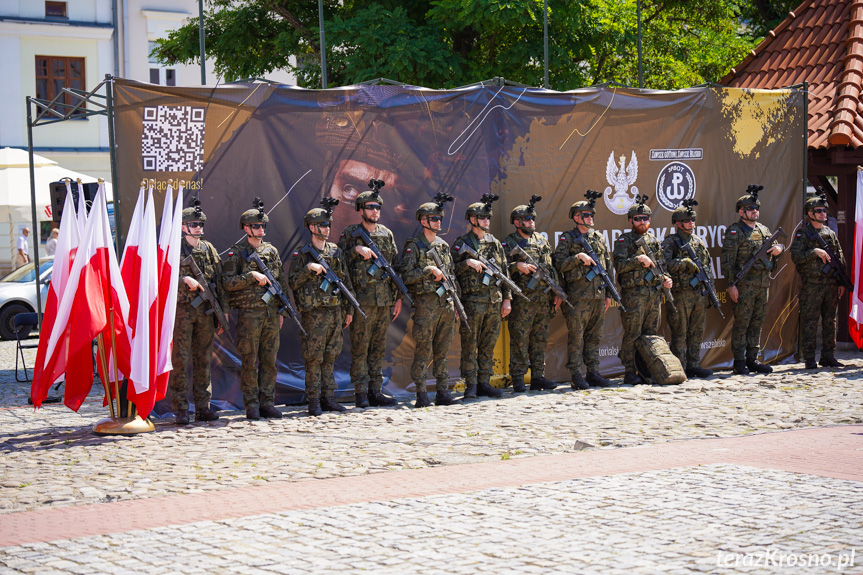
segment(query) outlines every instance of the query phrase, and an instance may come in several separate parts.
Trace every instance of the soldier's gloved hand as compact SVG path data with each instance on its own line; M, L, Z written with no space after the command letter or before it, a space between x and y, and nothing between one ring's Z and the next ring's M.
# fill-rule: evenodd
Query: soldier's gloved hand
M644 254L639 254L636 258L645 268L652 266L652 262L648 256Z
M306 267L317 275L319 275L325 272L325 268L321 265L314 262L309 262Z
M423 269L425 273L432 273L434 277L435 281L442 281L444 277L443 273L440 269L435 266L430 265Z
M370 258L374 257L374 252L370 248L363 246L358 245L353 249L365 260L372 259Z
M479 273L483 271L484 266L481 261L474 259L470 258L465 260L465 261L470 268Z
M195 291L199 289L200 285L198 281L191 277L185 275L184 282L190 291Z
M259 272L251 271L252 276L259 286L268 285L269 281L265 275Z
M779 256L782 252L784 250L784 246L781 244L776 244L769 250L768 251L769 254L775 256Z
M517 262L517 268L521 273L526 274L533 274L536 270L536 266L529 264L525 262Z
M831 259L828 253L824 250L820 248L814 248L814 252L821 260L825 264L830 263Z
M585 266L592 266L597 263L588 255L584 253L578 253L576 256L582 263Z
M698 267L696 263L692 259L688 258L684 258L682 261L685 265L688 272L694 273L698 273Z

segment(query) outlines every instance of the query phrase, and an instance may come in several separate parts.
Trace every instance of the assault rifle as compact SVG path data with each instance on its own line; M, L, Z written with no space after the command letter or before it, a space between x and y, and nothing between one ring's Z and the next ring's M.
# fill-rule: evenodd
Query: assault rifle
M622 312L628 312L622 302L622 297L615 287L607 272L600 263L600 260L594 249L590 245L587 238L584 234L579 233L575 240L581 244L584 253L594 260L594 265L590 266L590 270L586 276L587 280L592 281L598 274L601 278L606 289L610 292L612 297L618 304Z
M197 264L191 254L183 260L182 264L189 265L196 281L198 282L200 290L196 297L191 303L193 308L199 307L202 303L207 302L210 306L206 313L208 315L214 314L219 325L225 334L233 341L233 339L230 333L227 319L221 306L215 294L215 287L207 281L202 271Z
M367 247L374 253L374 261L367 272L375 278L388 276L391 279L408 303L413 307L413 302L404 283L392 267L391 263L387 261L377 245L364 227L361 224L352 234L353 237L359 237L365 242Z
M773 246L774 241L778 238L785 238L788 236L780 226L768 239L764 241L760 248L743 266L732 282L728 287L734 287L737 283L741 281L758 260L764 260L765 266L769 268L769 261L766 259L767 253Z
M635 241L635 244L641 247L643 252L650 259L651 263L650 270L645 278L648 282L654 277L659 277L664 283L665 272L649 245L642 236ZM676 312L676 308L671 290L663 285L662 289L668 303L672 310Z
M504 271L493 262L483 257L475 250L467 244L462 242L463 249L470 255L481 263L485 268L485 273L483 279L483 284L489 285L493 278L497 286L503 283L513 292L530 301L524 294L520 288L510 279Z
M711 304L719 313L723 320L725 319L715 288L701 261L696 255L690 243L684 243L680 237L676 235L675 240L681 250L685 251L687 256L694 262L697 267L697 271L693 279L688 283L694 288L700 283L702 287L702 295L707 295Z
M439 297L442 297L444 293L448 294L447 299L452 302L461 320L468 331L471 331L462 302L459 298L456 285L454 278L447 273L439 254L434 248L430 246L427 252L434 261L436 266L443 273L443 279L440 286L436 292Z
M256 251L251 250L248 255L244 256L246 260L257 264L261 273L265 275L269 283L266 291L261 299L265 302L269 302L273 297L277 297L281 303L281 307L279 311L286 310L297 326L304 338L308 335L302 326L295 310L283 290L281 286L261 259Z
M328 293L341 293L364 319L367 317L361 308L353 293L348 289L331 268L321 254L313 247L311 243L307 243L301 250L302 253L307 253L320 265L325 268L324 279L320 286L322 290Z
M846 272L844 267L839 259L816 229L813 235L807 228L806 232L809 237L816 240L820 248L827 252L830 260L822 269L822 272L829 277L835 277L841 286L845 287L849 292L853 292L854 286Z
M536 269L533 274L527 285L528 289L532 289L541 282L545 282L546 286L544 293L551 291L571 308L574 306L568 301L567 294L557 282L553 278L552 274L544 264L536 260L520 246L516 245L510 252L510 257L514 257L516 253L520 253L524 257L525 261L528 265L533 265Z

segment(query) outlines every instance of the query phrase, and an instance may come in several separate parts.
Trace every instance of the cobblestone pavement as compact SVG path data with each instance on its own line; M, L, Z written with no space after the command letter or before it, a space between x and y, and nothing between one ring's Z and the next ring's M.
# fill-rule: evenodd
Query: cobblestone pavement
M285 407L283 420L248 422L240 412L222 412L220 421L177 428L170 420L156 421L157 432L131 437L96 437L91 424L106 415L98 385L77 415L60 404L34 411L26 402L30 385L14 383L14 342L2 342L0 350L0 525L7 513L253 487L272 483L343 477L645 445L692 438L734 437L764 432L863 423L863 353L838 353L846 369L807 372L798 364L777 366L773 375L737 377L726 373L672 387L640 386L527 394L442 408L349 409L347 413L308 418L300 407ZM863 556L860 484L850 481L723 465L565 481L557 483L301 511L61 541L0 548L0 566L27 572L126 572L146 568L163 572L295 572L373 569L377 572L478 572L492 569L519 572L764 572L753 566L717 567L717 552L763 548L832 553L855 549ZM823 507L830 521L813 519ZM448 510L463 507L471 510L454 515ZM814 551L804 544L811 532ZM385 553L376 551L383 535Z

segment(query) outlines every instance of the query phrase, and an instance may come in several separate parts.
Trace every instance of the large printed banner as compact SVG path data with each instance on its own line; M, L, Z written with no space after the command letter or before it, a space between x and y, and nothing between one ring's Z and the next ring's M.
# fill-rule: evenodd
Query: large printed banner
M629 227L625 213L637 195L646 194L654 214L652 231L661 239L673 230L670 213L688 197L698 200L698 233L708 244L726 317L710 310L703 347L705 367L730 366L731 303L725 294L728 280L721 275L719 257L726 227L738 218L733 205L751 183L763 184L761 221L773 230L780 225L791 235L803 211L805 152L805 92L795 89L764 91L702 87L673 92L597 87L562 93L522 87L481 86L449 91L393 86L361 86L319 91L262 83L193 88L173 88L115 80L115 115L121 220L126 227L141 179L156 178L163 193L168 178L188 180L187 195L198 196L207 215L206 237L222 252L242 237L238 217L260 196L271 218L266 239L278 248L286 265L292 251L309 240L301 218L325 196L338 197L333 236L360 218L352 203L372 178L385 180L382 222L393 230L399 245L419 231L414 210L440 190L454 194L456 201L448 206L444 238L450 243L467 228L463 211L486 191L499 194L491 230L500 240L512 231L508 216L513 208L539 193L537 228L555 245L561 233L573 227L567 209L590 188L604 193L597 205L597 226L610 244ZM766 361L781 360L796 351L796 272L785 254L775 272L762 342ZM414 346L410 333L409 308L390 327L385 363L386 388L397 396L414 392L409 372ZM305 386L299 336L291 322L284 323L279 356L279 390L283 400L297 399ZM219 339L213 365L214 398L221 407L240 406L238 353L227 337ZM559 314L551 323L546 376L566 382L566 325ZM617 356L622 333L618 310L609 309L601 353L603 374L613 377L623 372ZM350 391L350 343L345 332L345 348L336 365L339 389ZM450 352L450 375L458 378L458 336ZM505 360L495 363L499 374L509 371Z

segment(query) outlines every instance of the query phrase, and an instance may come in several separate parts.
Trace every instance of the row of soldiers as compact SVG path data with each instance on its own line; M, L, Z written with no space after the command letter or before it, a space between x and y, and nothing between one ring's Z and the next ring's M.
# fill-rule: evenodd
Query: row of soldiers
M335 400L334 363L343 346L343 328L349 328L352 356L350 372L357 407L395 405L395 399L383 392L383 362L388 325L400 315L405 298L411 302L415 351L411 372L418 408L432 405L426 385L430 366L435 378L435 405L456 404L448 384L447 353L458 323L461 340L461 374L466 386L463 399L503 394L491 384L494 351L504 317L509 321L512 392L526 392L525 375L531 371L530 390L552 390L558 385L545 377L545 356L550 318L562 307L568 329L568 366L572 390L610 385L599 372L599 350L605 315L615 299L620 307L624 333L619 355L625 369L624 384L644 383L636 368L635 341L642 335L657 335L663 298L667 301L672 335L671 348L690 378L710 377L712 371L699 366L707 306L718 305L707 247L695 232L697 202L687 201L672 213L674 231L661 242L649 232L652 214L642 195L627 214L632 229L618 237L611 251L595 226L597 192L590 191L568 211L574 229L563 233L555 250L536 229L538 195L513 210L509 218L516 230L500 242L489 231L496 195L488 194L465 210L470 229L450 245L440 237L448 194L440 193L415 211L422 232L406 241L400 257L392 232L380 222L383 181L373 179L354 204L363 221L346 227L336 244L329 241L335 199L326 199L303 217L311 241L292 253L286 275L277 249L264 240L268 218L259 200L239 218L245 237L229 249L223 264L211 243L202 239L206 217L199 205L183 210L184 255L174 341L171 385L177 424L189 424L187 363L191 358L195 419L203 422L219 418L210 405L210 357L217 325L201 294L223 294L238 314L237 332L243 402L249 419L282 417L274 405L279 331L286 317L292 316L301 332L309 415L346 409ZM773 370L758 359L772 268L784 248L760 219L759 186L751 186L735 206L740 219L727 229L722 249L722 271L732 284L727 291L735 311L731 342L735 374L769 373ZM843 288L825 266L834 258L845 264L836 235L827 226L827 199L823 194L805 201L806 223L795 236L790 252L804 283L801 297L802 350L806 368L815 369L815 332L820 317L823 325L821 365L834 368L842 365L834 358L837 304ZM295 312L286 296L289 286L299 313ZM615 268L620 294L608 275Z

